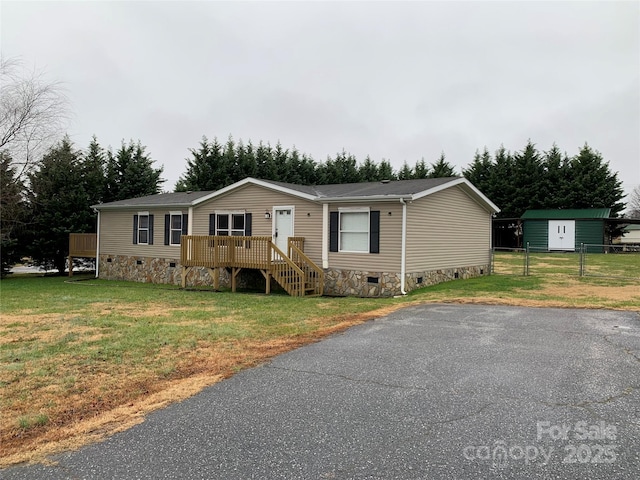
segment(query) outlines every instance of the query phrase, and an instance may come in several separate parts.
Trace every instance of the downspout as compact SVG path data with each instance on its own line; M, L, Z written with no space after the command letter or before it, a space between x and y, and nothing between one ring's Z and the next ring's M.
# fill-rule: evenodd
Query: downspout
M400 274L401 278L400 290L402 295L406 295L405 286L406 262L406 236L407 214L407 204L403 198L400 198L400 202L402 205L402 229L401 252L401 270Z
M97 210L97 222L96 243L96 269L95 278L99 278L99 264L100 258L99 260L100 250L100 210Z
M329 252L328 240L329 238L329 206L328 202L323 204L322 225L322 268L326 270L329 266L328 254Z

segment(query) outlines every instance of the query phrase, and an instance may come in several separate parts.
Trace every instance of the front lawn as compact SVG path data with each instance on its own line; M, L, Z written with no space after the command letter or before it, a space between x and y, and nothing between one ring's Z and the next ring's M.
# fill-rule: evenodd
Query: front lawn
M43 454L75 447L141 421L145 413L194 394L206 386L277 354L316 340L328 334L388 313L401 306L429 302L464 302L517 305L631 309L640 311L640 281L558 276L528 276L493 275L475 279L455 281L421 289L398 299L374 299L315 297L299 298L251 293L217 293L209 291L185 291L172 286L106 281L77 277L70 283L63 277L18 276L0 281L0 465L41 458Z

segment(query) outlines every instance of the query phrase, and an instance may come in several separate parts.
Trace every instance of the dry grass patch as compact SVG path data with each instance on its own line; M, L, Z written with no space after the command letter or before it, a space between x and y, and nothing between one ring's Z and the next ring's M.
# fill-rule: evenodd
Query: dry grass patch
M45 311L63 308L47 301L40 307L25 309L18 306L8 313L4 304L0 324L0 352L2 360L0 364L0 465L32 461L44 461L46 455L83 445L129 427L138 422L149 412L188 397L241 369L260 363L274 356L387 312L371 312L377 304L357 299L295 299L277 296L208 294L178 291L172 292L160 303L153 303L157 294L150 289L133 297L148 296L148 300L122 298L118 290L109 301L87 301L87 295L105 296L105 292L66 285L65 289L78 296L77 300L64 298L70 308L64 313Z

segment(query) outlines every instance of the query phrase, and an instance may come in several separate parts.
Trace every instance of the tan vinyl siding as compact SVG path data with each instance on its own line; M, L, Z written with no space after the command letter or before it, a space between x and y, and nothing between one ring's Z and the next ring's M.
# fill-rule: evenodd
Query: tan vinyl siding
M399 201L364 204L330 204L329 211L336 211L340 208L358 208L367 207L371 210L380 210L380 254L363 253L329 252L329 268L336 269L389 273L400 272L401 267L402 211L402 205Z
M272 236L272 219L264 219L265 211L272 213L273 206L294 206L294 236L305 237L305 253L316 263L321 266L322 206L307 200L274 191L255 185L250 184L232 191L225 195L211 200L194 208L193 213L194 219L192 235L209 235L209 215L218 211L242 211L252 214L252 236Z
M409 205L407 215L408 230L407 237L407 273L458 267L484 265L489 263L491 239L491 214L483 208L456 186L419 199Z
M189 212L185 209L173 209L115 210L103 210L100 214L100 245L99 250L101 255L118 255L167 258L180 260L180 247L164 245L164 228L165 214L176 211ZM143 210L154 216L153 245L145 245L133 244L133 216Z

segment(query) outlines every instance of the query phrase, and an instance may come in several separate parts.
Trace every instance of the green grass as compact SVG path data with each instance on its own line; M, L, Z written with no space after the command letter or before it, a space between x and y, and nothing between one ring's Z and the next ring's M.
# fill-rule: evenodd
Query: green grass
M584 276L596 276L635 280L640 279L640 253L586 253L583 257ZM529 255L528 263L529 275L539 276L552 275L580 276L580 253L548 252L541 252L531 251ZM494 253L494 272L499 274L518 275L524 275L526 263L525 252L499 251Z
M584 273L588 276L616 277L623 278L634 278L640 280L640 253L589 253L585 255L584 266Z

